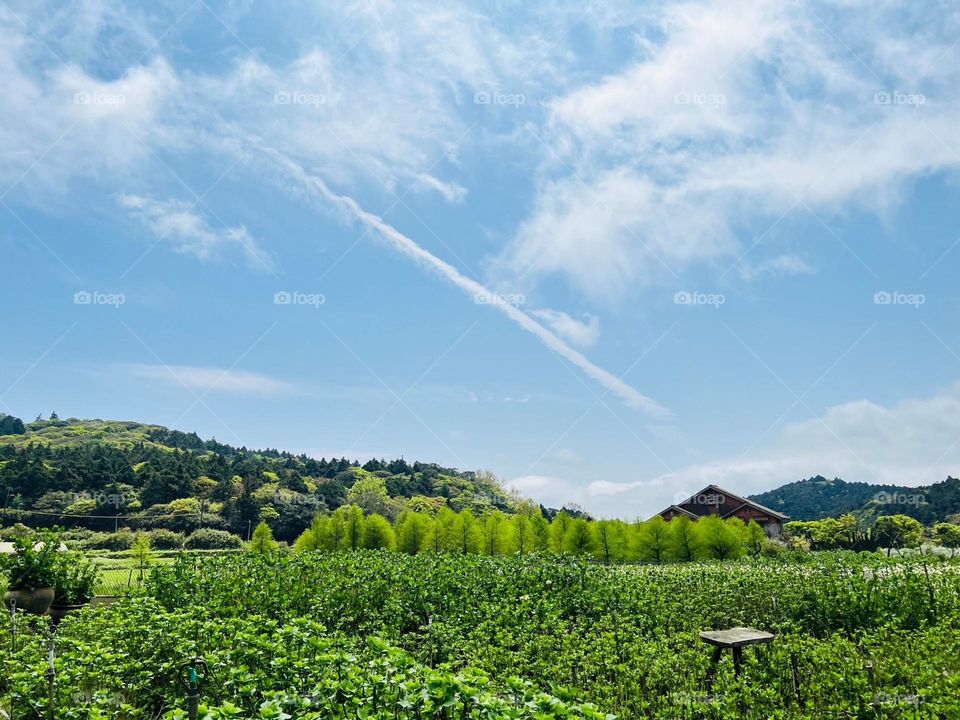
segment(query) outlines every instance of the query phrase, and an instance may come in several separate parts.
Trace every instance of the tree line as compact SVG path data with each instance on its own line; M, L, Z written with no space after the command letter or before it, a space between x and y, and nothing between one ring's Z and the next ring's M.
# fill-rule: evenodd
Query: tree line
M342 506L332 513L319 515L294 543L294 550L335 552L362 549L384 549L410 554L433 552L492 555L524 554L547 551L591 557L604 563L690 561L701 559L729 559L762 552L768 543L764 530L755 522L747 524L736 518L724 519L709 515L696 521L683 516L668 522L658 515L646 521L588 520L561 509L549 522L537 505L525 504L512 516L496 510L479 516L469 509L457 512L443 506L434 513L410 511L401 512L393 523L379 513L367 514L357 505ZM260 527L261 539L266 531Z
M431 463L373 459L363 464L343 458L320 459L273 450L250 450L199 438L196 434L126 422L51 419L29 423L26 436L16 435L16 442L0 442L0 507L6 520L32 526L67 525L105 532L122 525L137 530L165 529L188 535L199 529L224 530L246 537L250 527L265 519L279 539L292 541L309 525L316 514L353 502L368 503L367 509L392 518L410 504L415 510L445 505L457 510L469 508L480 514L489 509L510 510L514 501L491 473L456 470ZM374 481L375 493L366 492L364 481ZM7 415L0 422L14 424Z
M935 523L926 534L923 526L916 518L903 514L881 515L870 525L862 524L851 512L836 518L828 518L812 521L793 521L785 525L786 536L796 545L804 545L814 550L848 549L858 551L873 551L886 547L888 554L892 548L919 548L927 535L942 546L954 550L960 547L960 525L946 522Z

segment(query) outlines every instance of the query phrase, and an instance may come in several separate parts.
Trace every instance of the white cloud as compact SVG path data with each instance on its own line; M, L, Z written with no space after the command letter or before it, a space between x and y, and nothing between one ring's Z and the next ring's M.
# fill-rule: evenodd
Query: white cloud
M599 317L586 313L582 316L583 320L572 317L565 312L548 309L532 310L530 314L544 321L552 331L575 345L582 347L590 347L596 344L601 333Z
M688 466L653 478L626 482L592 481L584 488L585 504L592 511L619 514L651 514L674 502L677 496L689 496L709 484L716 484L740 495L753 494L819 474L851 481L912 486L933 483L960 474L960 386L959 382L927 398L907 399L888 407L868 400L856 400L828 407L821 416L787 425L772 443L741 458L720 460Z
M284 396L296 393L297 388L290 383L257 373L237 370L210 367L154 365L150 364L131 364L123 366L130 374L140 378L168 383L178 387L205 392L217 392L241 395L272 396Z
M754 264L745 261L738 265L738 272L741 278L750 280L766 276L779 277L796 275L813 274L817 272L816 268L803 259L795 255L783 254Z
M180 253L191 254L204 261L223 256L233 250L239 250L251 268L274 273L274 263L268 254L261 249L243 226L215 228L196 209L193 203L175 200L158 200L136 195L123 195L118 198L119 203L129 210L150 228L158 240L172 245Z
M571 504L582 504L585 496L583 487L573 482L556 477L540 475L526 475L515 478L504 483L508 490L513 490L525 497L529 497L541 503L547 507L559 508Z
M960 126L954 121L960 106L960 63L952 49L960 17L925 5L935 23L926 23L922 42L917 43L914 24L897 3L867 8L858 1L830 9L831 29L818 20L819 7L766 0L709 1L666 5L662 10L660 36L642 41L638 59L614 74L561 95L551 105L551 123L537 136L546 145L535 204L497 266L504 279L561 276L594 299L615 299L634 283L650 283L743 251L743 226L764 228L797 205L825 214L860 206L881 212L899 201L905 184L924 175L960 167ZM924 49L907 64L916 72L907 74L897 62L918 44ZM783 266L765 271L806 271ZM925 99L911 104L910 95Z
M570 464L579 464L584 462L584 459L575 451L569 448L561 448L552 454L551 459L559 463Z
M107 81L93 77L76 65L64 65L51 70L36 70L26 61L34 48L22 34L22 28L5 22L0 11L0 32L4 32L5 41L0 48L0 75L3 79L5 101L0 109L0 141L4 162L0 164L0 180L12 189L46 193L66 191L71 178L112 178L129 171L150 157L158 148L175 144L175 135L161 127L161 117L176 100L178 85L174 72L164 60L131 67L116 79Z

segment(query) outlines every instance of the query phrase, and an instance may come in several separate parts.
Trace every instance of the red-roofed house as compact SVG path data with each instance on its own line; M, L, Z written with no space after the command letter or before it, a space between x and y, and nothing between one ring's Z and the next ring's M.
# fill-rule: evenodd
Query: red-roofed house
M723 519L736 517L748 523L752 520L762 526L769 537L781 537L784 522L790 517L745 498L738 496L715 485L709 485L698 493L663 510L660 515L668 521L680 515L685 515L694 520L707 515L717 515Z

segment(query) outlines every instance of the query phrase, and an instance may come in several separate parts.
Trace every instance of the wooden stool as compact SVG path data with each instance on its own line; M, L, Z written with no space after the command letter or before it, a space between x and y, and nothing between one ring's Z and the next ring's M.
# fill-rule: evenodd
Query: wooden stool
M745 646L769 643L774 639L774 635L767 632L745 627L735 627L727 630L699 632L699 637L705 642L715 647L706 679L707 690L711 688L723 651L729 648L732 653L735 675L739 678L741 670L743 649Z

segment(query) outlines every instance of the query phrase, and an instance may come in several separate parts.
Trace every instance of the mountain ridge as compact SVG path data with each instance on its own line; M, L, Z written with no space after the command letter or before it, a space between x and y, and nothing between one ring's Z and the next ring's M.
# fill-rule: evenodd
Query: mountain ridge
M817 520L849 513L868 525L880 515L904 514L913 517L927 525L948 520L960 512L960 480L952 477L930 485L912 487L892 484L874 484L863 482L848 482L836 477L831 479L819 475L785 484L771 490L751 495L750 499L786 514L796 521Z

